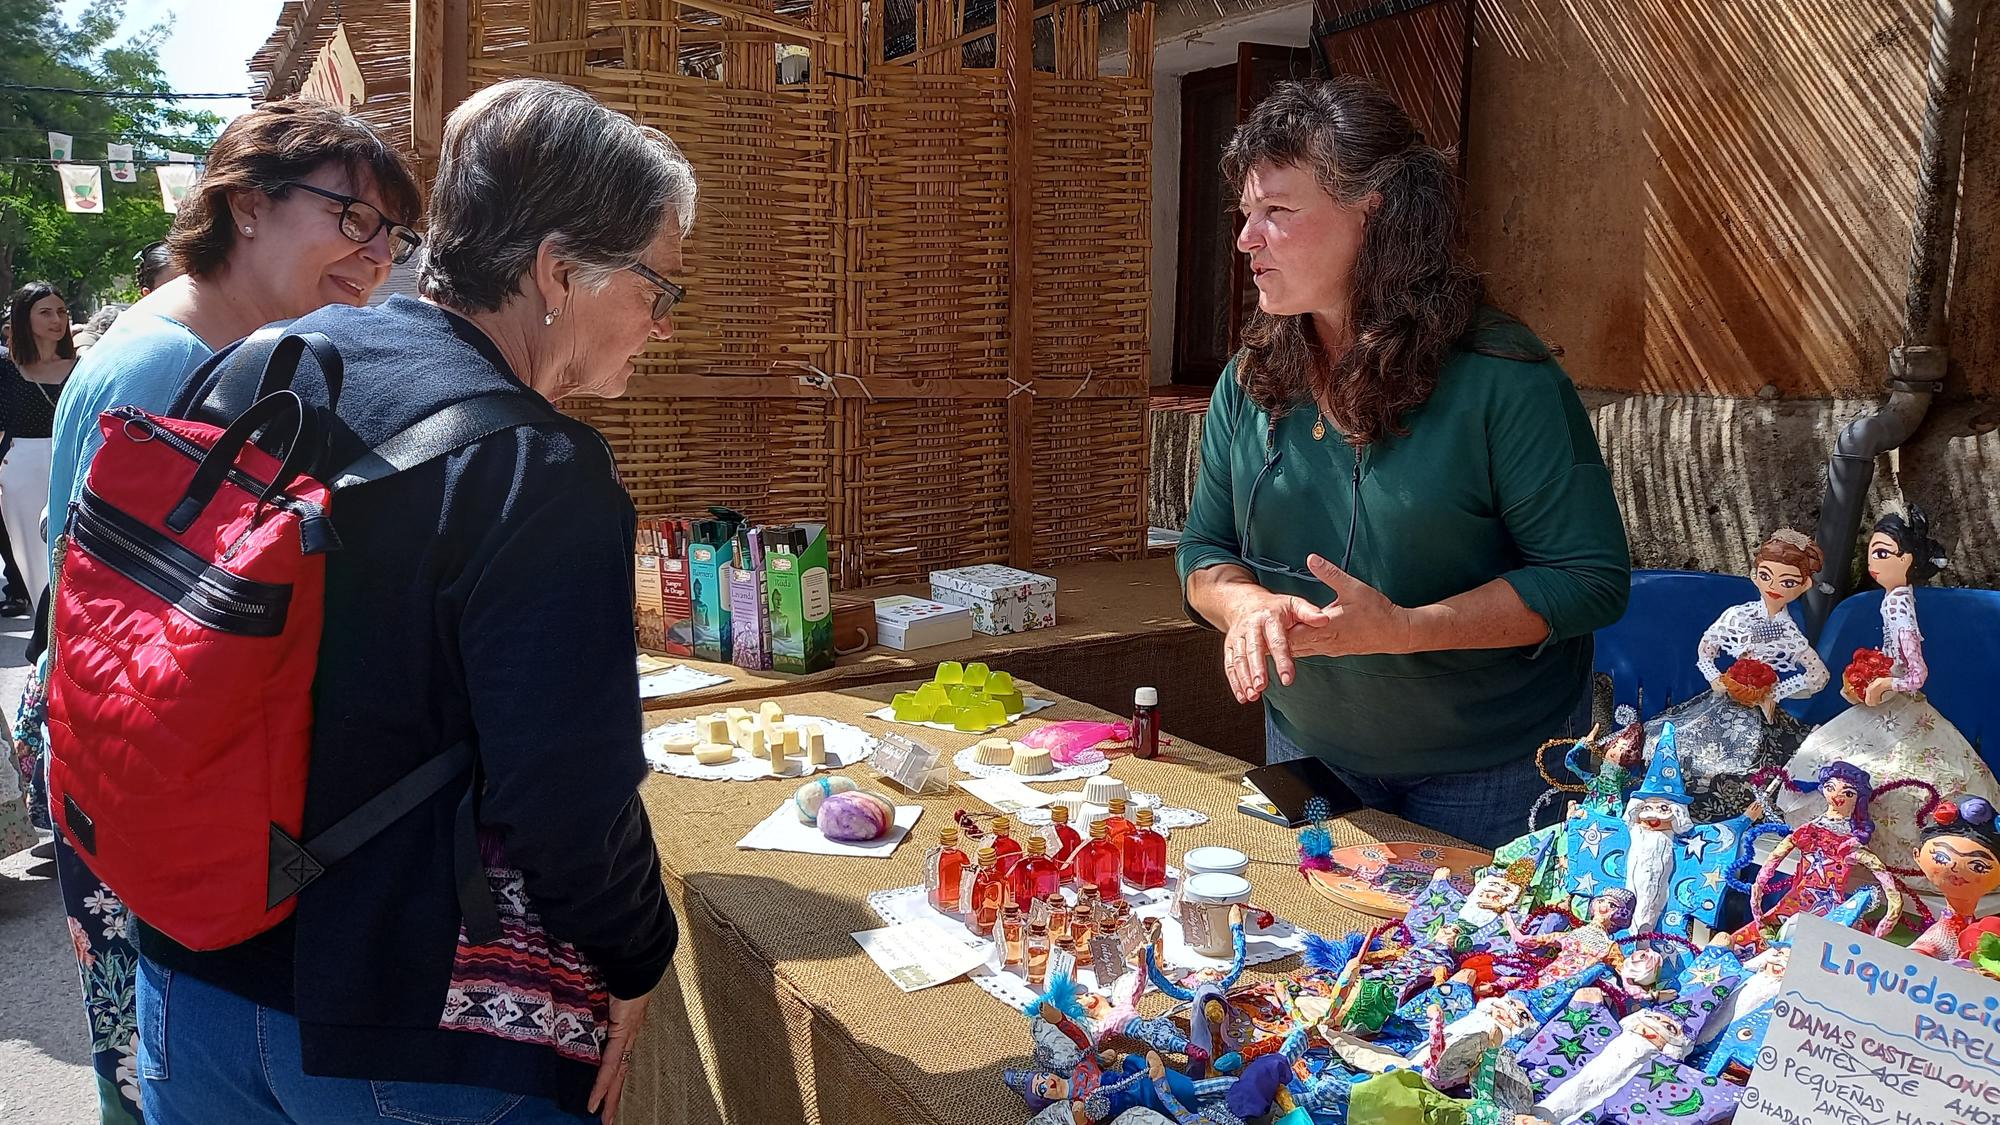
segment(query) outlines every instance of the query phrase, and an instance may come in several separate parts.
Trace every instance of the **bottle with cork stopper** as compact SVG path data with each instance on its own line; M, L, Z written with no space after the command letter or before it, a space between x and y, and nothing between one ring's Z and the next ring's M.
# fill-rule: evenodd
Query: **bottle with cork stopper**
M970 861L965 852L958 846L959 834L956 826L940 830L938 845L926 854L926 882L930 905L939 911L954 912L959 911L965 873Z
M1051 939L1047 926L1039 923L1029 925L1025 942L1025 966L1028 983L1035 988L1043 987L1047 979L1051 947Z
M1165 836L1154 829L1155 815L1151 808L1143 808L1137 811L1135 829L1125 840L1122 847L1123 877L1138 889L1147 890L1163 887L1166 882L1167 841Z
M1134 756L1147 759L1157 758L1159 752L1160 724L1157 688L1147 686L1138 688L1135 692L1133 717L1130 729Z
M1116 934L1116 916L1106 916L1098 924L1092 938L1090 952L1093 970L1101 988L1107 988L1123 976L1126 968Z
M1076 875L1079 882L1095 889L1098 896L1108 901L1116 901L1122 894L1122 856L1119 848L1108 839L1105 819L1099 819L1090 824L1090 839L1078 850L1075 862Z
M1022 965L1024 958L1024 926L1022 914L1017 904L1010 900L1002 913L1001 932L1005 954L1005 964L1009 966Z
M1007 889L1005 879L996 871L996 851L989 845L979 849L978 867L971 881L969 893L962 907L968 927L972 932L983 937L990 937L1005 901Z

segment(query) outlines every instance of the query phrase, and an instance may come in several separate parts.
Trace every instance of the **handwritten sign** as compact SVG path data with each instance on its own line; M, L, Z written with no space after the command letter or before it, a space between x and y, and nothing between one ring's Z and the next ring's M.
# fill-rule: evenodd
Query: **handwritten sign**
M1757 1064L1736 1116L1740 1125L2000 1125L2000 982L1804 914L1796 922L1792 955Z
M330 42L321 50L300 89L300 97L323 102L345 111L365 103L366 93L360 69L349 44L343 25L337 27Z

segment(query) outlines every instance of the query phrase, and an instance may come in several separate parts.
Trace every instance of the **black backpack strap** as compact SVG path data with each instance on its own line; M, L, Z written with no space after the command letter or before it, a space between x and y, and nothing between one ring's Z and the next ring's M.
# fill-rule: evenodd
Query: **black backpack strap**
M473 743L465 741L430 759L309 840L300 842L275 824L270 826L267 879L267 907L272 910L304 889L331 867L456 781L467 779L453 820L453 879L469 939L488 943L499 936L497 912L478 852L476 828L476 796L480 780Z
M548 420L548 412L522 394L498 393L476 396L447 406L397 433L333 475L329 483L334 492L376 481L425 463L490 436L518 426Z

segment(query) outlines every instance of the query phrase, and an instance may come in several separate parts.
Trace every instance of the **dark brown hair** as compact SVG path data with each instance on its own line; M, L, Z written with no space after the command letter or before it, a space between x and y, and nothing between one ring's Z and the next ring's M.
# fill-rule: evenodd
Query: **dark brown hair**
M327 105L306 101L283 101L264 105L233 119L206 157L206 170L179 210L167 244L185 272L198 278L209 277L226 262L235 245L237 234L228 199L235 192L258 191L279 200L290 190L283 186L330 164L342 166L357 185L371 182L391 211L389 219L413 224L422 208L422 193L404 157L367 123Z
M1447 155L1425 142L1401 107L1382 89L1357 77L1281 84L1252 112L1224 150L1222 172L1239 195L1248 173L1261 163L1306 169L1329 195L1350 207L1379 192L1380 203L1367 218L1351 285L1351 344L1338 356L1327 356L1306 314L1278 317L1254 311L1246 327L1237 377L1254 403L1278 415L1303 400L1328 402L1332 421L1357 445L1402 432L1401 416L1426 401L1453 346L1472 324L1484 293L1481 281L1464 250L1457 179Z
M1801 532L1787 528L1775 532L1753 555L1753 565L1767 561L1795 568L1809 578L1820 570L1824 562L1823 552L1813 540Z
M59 290L47 281L35 281L22 286L11 297L6 315L10 330L10 352L16 364L34 363L41 359L31 324L31 314L34 306L50 296L63 300ZM76 356L71 327L66 319L64 332L56 348L56 358L70 359Z

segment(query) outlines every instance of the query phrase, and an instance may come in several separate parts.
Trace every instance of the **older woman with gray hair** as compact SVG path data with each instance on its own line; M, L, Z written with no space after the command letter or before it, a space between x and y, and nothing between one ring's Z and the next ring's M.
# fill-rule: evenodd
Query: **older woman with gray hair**
M480 780L469 793L443 792L392 823L302 891L293 919L234 948L195 952L141 926L139 1065L148 1119L169 1124L469 1121L516 1124L614 1118L649 995L664 974L677 940L650 824L635 792L644 774L629 577L636 516L601 435L550 405L563 395L618 396L648 340L666 339L697 188L690 165L668 137L557 83L519 79L483 89L451 114L429 203L423 299L313 312L292 327L326 334L343 356L344 380L327 408L331 464L346 464L421 419L475 396L511 396L534 419L339 497L334 513L342 548L330 554L305 823L309 833L339 819L451 745L472 741ZM454 824L472 824L499 925L477 925L458 894L476 864L455 865ZM245 367L221 359L191 381L180 409L223 400ZM316 388L303 372L293 387L313 401Z

